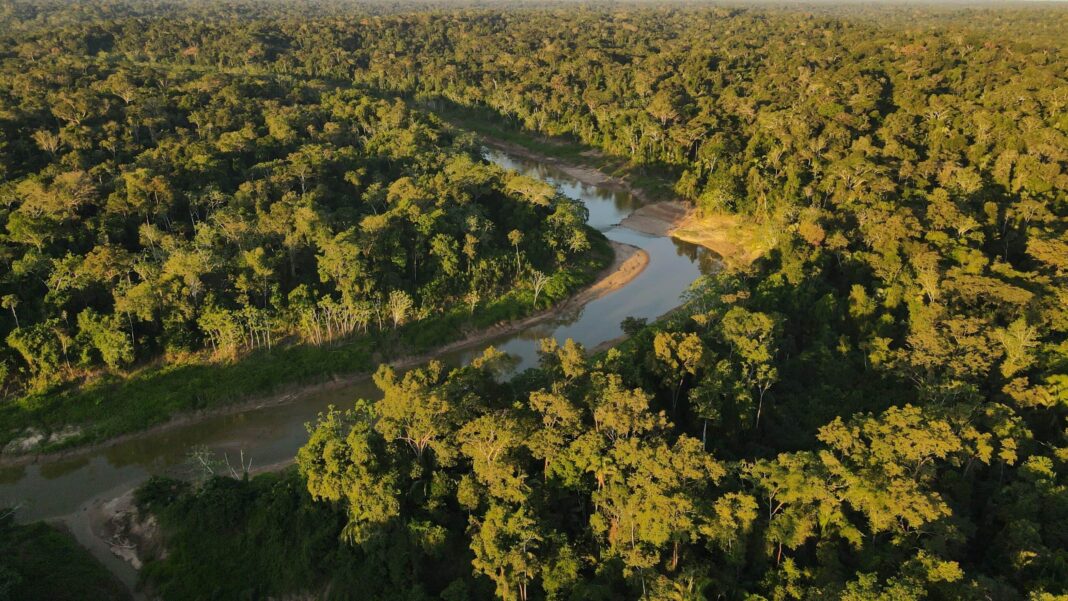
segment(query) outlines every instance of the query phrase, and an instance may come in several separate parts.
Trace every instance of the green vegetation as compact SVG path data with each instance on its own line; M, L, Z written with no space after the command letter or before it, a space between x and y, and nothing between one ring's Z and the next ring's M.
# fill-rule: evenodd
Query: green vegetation
M167 559L149 563L142 572L142 577L161 598L189 600L265 598L280 591L295 591L307 588L309 584L332 580L332 574L345 574L358 567L357 552L336 542L341 526L340 515L326 506L311 503L306 488L293 469L277 474L266 474L250 481L219 478L210 479L193 495L186 483L162 479L150 480L138 491L137 502L141 510L155 512L167 544ZM329 587L339 592L337 599L350 598L338 587L342 581ZM346 592L353 593L352 582Z
M473 290L495 299L531 293L523 274L578 269L593 244L579 209L542 185L480 163L469 140L408 106L448 107L451 114L486 115L542 135L570 136L636 168L675 176L674 190L708 213L732 213L775 234L773 249L752 265L701 280L684 309L652 327L629 321L630 341L595 359L573 344L546 343L541 369L498 383L494 352L452 373L435 363L400 375L383 366L374 377L383 395L322 415L297 459L299 472L242 482L214 480L145 506L160 515L176 552L145 571L149 584L174 598L199 598L211 585L238 596L323 592L373 599L441 599L1050 600L1068 595L1068 12L1061 7L748 9L721 7L579 7L364 12L342 2L301 11L276 4L190 5L10 6L0 44L2 281L6 376L20 390L140 361L200 352L232 357L298 340L312 347L371 328L401 336L406 321L462 315ZM415 347L442 338L411 327Z
M623 156L606 154L571 135L562 135L558 132L550 135L525 129L515 120L501 120L500 115L491 109L481 106L466 106L440 99L417 103L452 125L477 134L487 139L512 145L534 152L539 156L571 165L590 167L621 180L650 200L670 200L677 197L672 185L678 176L678 170L667 166L636 163Z
M540 368L507 385L493 376L500 355L490 351L469 366L446 373L437 363L399 376L385 367L375 376L383 398L322 416L298 457L299 477L291 471L244 481L217 478L198 488L151 482L139 494L146 509L164 517L165 532L183 552L154 563L145 573L149 587L177 591L170 599L194 598L205 585L203 566L222 567L252 556L247 576L228 577L226 586L270 596L320 590L348 599L355 573L361 596L380 599L675 598L687 592L716 591L731 599L758 590L767 598L919 599L1022 598L1022 591L1064 591L1065 486L1056 479L1064 447L1047 456L1035 452L1017 469L1012 469L1013 433L993 437L983 422L937 408L869 400L870 411L820 425L820 416L806 417L805 392L790 391L777 370L811 366L811 358L783 361L785 327L760 294L740 303L721 300L753 289L723 279L696 292L691 304L704 310L639 330L627 343L593 361L576 345L545 342ZM1018 529L1042 522L1048 527L1032 539L1025 572L1008 565L1019 549ZM959 528L980 523L998 533L971 551ZM776 454L762 449L769 436L802 446ZM262 578L259 571L301 551L300 559ZM857 387L857 397L892 384L884 381ZM986 477L1003 478L1014 473L994 494ZM316 526L295 526L311 512Z
M158 423L179 411L212 407L284 386L367 369L372 354L416 352L461 337L467 329L532 312L534 274L551 276L542 302L555 301L585 282L608 260L598 234L586 227L583 207L542 184L484 163L471 140L445 130L434 117L408 110L402 102L381 100L324 82L277 75L148 66L138 59L78 52L35 57L32 70L22 70L24 52L42 41L32 36L4 40L7 53L0 63L1 126L8 141L0 155L0 213L2 277L0 283L6 316L0 324L1 391L13 399L0 408L0 444L23 435L29 426L46 433L78 428L79 435L49 438L52 447L89 441Z
M455 307L444 313L376 336L356 335L323 346L296 344L250 352L236 361L184 361L174 365L151 366L126 377L104 375L83 386L27 394L15 403L0 407L0 430L15 434L28 425L38 431L59 433L34 449L38 451L56 450L113 437L157 425L182 412L218 409L236 401L278 393L291 386L321 382L330 377L374 371L373 356L423 353L461 338L466 333L523 317L560 301L593 280L598 272L611 261L611 250L601 235L590 229L591 253L550 276L535 305L533 289L523 288L482 303L473 314L468 307ZM78 424L75 432L63 428Z
M47 524L39 522L27 525L14 525L12 511L0 510L0 579L0 601L118 601L130 599L125 587L117 581L85 550L80 547L70 536Z

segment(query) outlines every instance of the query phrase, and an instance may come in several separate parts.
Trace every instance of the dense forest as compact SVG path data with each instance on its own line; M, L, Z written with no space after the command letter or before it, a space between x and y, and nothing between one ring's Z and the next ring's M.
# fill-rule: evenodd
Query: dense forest
M540 367L500 383L495 352L451 372L436 363L400 374L385 366L374 375L382 398L348 403L313 423L294 470L252 479L212 478L196 485L155 479L137 493L142 509L159 516L170 550L144 571L145 583L168 599L261 597L307 591L338 598L399 599L1058 599L1068 595L1068 87L1068 11L1057 7L774 8L599 6L374 10L340 3L301 10L266 4L105 4L98 7L6 3L1 11L0 64L2 279L10 386L21 389L69 372L206 348L233 353L287 335L317 343L316 319L340 310L352 331L397 314L380 310L401 301L401 320L461 304L471 290L523 287L528 270L558 270L591 246L580 208L547 189L479 162L470 139L454 135L429 113L462 106L539 135L565 136L660 176L705 213L732 212L772 227L775 248L756 264L701 279L680 311L648 327L629 323L630 340L593 358L575 344L546 341Z
M479 146L426 113L409 110L401 99L381 99L335 82L266 73L157 64L147 57L104 57L105 34L86 24L85 47L35 55L34 46L67 39L68 31L5 40L0 80L0 207L3 320L0 324L0 389L45 417L83 414L62 405L88 405L86 398L55 394L58 386L126 374L204 356L217 362L296 343L318 346L420 322L422 338L438 342L461 331L462 317L519 293L529 306L552 301L576 284L573 269L605 245L585 224L584 208L540 182L503 171L481 160ZM37 418L19 418L8 406L3 425L17 428ZM515 307L496 317L514 317Z

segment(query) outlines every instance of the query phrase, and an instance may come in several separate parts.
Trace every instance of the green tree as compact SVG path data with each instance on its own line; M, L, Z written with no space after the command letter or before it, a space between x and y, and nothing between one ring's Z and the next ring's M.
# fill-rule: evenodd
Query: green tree
M672 407L673 411L677 409L679 395L687 375L696 377L704 356L704 347L699 337L691 333L672 333L658 332L654 338L653 345L658 370L662 373L672 392Z
M399 477L389 464L381 460L383 442L371 427L366 413L354 412L340 412L331 408L327 413L322 414L315 425L309 427L309 442L297 453L297 466L307 482L308 490L314 498L341 504L345 509L349 519L342 533L351 542L364 543L383 532L400 513Z
M102 315L91 309L86 309L79 314L77 320L79 332L87 341L89 346L95 349L108 367L116 369L129 365L134 359L134 351L132 342L128 336L119 316L115 315Z
M749 311L741 307L734 306L724 315L721 324L723 337L730 344L742 367L743 379L756 390L758 399L753 428L759 428L765 395L778 379L778 368L773 364L777 349L779 324L770 316L762 313Z

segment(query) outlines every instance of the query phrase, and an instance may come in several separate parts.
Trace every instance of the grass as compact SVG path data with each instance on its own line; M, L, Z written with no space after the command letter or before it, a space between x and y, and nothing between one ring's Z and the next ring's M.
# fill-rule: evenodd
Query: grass
M512 291L479 307L472 315L466 307L456 307L444 313L402 327L397 330L358 336L320 347L298 344L253 352L235 361L223 362L204 359L177 364L146 367L124 378L114 375L100 377L87 384L31 394L0 406L0 448L32 429L45 434L67 433L45 439L33 452L49 452L89 444L156 426L184 413L216 409L250 399L276 394L286 389L327 381L334 377L373 371L378 359L424 353L462 338L469 332L530 315L565 298L587 284L612 260L612 251L603 236L591 229L590 234L595 246L586 258L552 275L535 306L530 290Z
M130 598L124 586L115 578L68 534L46 523L38 522L26 525L15 525L9 516L0 520L0 598L24 601L96 601L125 600Z

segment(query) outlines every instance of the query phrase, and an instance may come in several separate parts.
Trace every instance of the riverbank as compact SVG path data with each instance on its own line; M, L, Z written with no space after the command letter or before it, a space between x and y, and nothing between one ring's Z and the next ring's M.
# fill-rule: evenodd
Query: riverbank
M745 267L751 264L773 246L772 241L764 239L760 228L743 220L740 216L728 214L713 214L703 215L690 204L679 201L664 201L643 206L629 215L620 225L651 235L671 237L707 248L719 255L727 268Z
M121 525L129 509L121 504L104 506L154 473L181 477L174 468L190 447L203 448L220 454L246 451L263 463L253 466L251 473L275 472L290 465L296 449L307 439L303 425L329 404L344 402L374 393L366 375L348 379L338 379L323 386L291 391L287 398L278 398L273 409L259 402L246 413L235 407L232 416L186 420L182 423L200 422L159 435L137 434L138 441L101 452L110 456L102 462L93 461L92 485L82 477L88 466L80 467L57 479L53 478L35 484L68 499L63 481L69 480L78 489L68 490L77 504L57 503L37 515L58 516L78 533L79 540L127 583L136 583L138 577L132 565L116 556L129 552L129 537L113 536L118 530L105 525L108 520ZM613 262L602 269L593 283L542 314L477 330L463 340L435 349L434 356L459 352L444 359L460 362L490 342L512 353L527 366L536 365L537 340L545 336L573 337L592 349L600 349L605 341L619 342L619 322L627 316L653 320L675 308L683 291L699 274L696 249L618 226L607 233L613 242ZM620 197L603 184L610 180L584 170L558 173L565 181L579 174L590 187L569 190L589 206L603 205L614 208L621 214L600 223L619 224L636 204L620 203ZM394 359L393 365L413 365L434 357L423 354ZM148 466L138 475L118 474L132 465ZM36 471L47 468L44 464L25 468L33 479ZM630 285L627 293L609 294L639 280L643 283ZM555 167L545 177L556 178L559 170ZM192 430L208 431L208 436L197 436ZM160 444L149 449L144 447L155 442ZM611 214L600 208L601 217ZM546 320L548 328L537 324Z
M612 241L614 258L612 263L604 269L595 282L556 306L527 318L488 328L472 334L464 339L444 346L429 354L395 360L389 364L398 369L404 369L423 364L444 354L480 345L495 338L517 332L544 321L557 318L624 287L643 272L649 264L649 254L637 247ZM93 540L88 546L95 552L109 552L127 563L135 570L141 569L146 551L161 551L157 524L152 519L144 520L138 514L133 504L133 488L118 497L92 500L78 519L85 520ZM297 400L299 395L285 395L253 404L237 405L225 408L226 412L234 413ZM209 416L187 416L144 432L128 435L127 439L156 434ZM370 377L367 373L349 378L339 379L327 385L307 388L303 393L308 394L332 388L339 388ZM282 470L292 465L294 460L289 459L262 466L255 466L249 471L250 476ZM72 456L92 449L74 449L63 456ZM115 440L95 446L99 448L120 442Z
M649 261L648 254L635 246L609 241L613 254L613 260L595 276L594 281L571 296L547 309L523 318L498 323L470 333L458 340L438 347L431 352L397 358L386 362L398 369L405 369L419 365L446 354L476 346L488 341L564 315L625 286L643 272ZM51 452L0 455L0 467L14 467L40 462L48 462L78 457L128 441L148 437L214 417L240 413L295 402L306 396L343 388L370 379L370 370L364 370L313 384L291 385L276 393L198 411L182 413L164 422L148 428L115 436L99 442Z
M548 136L523 129L517 124L502 122L501 116L487 109L460 105L439 99L414 103L421 109L430 111L459 130L478 133L481 143L513 155L545 163L584 183L609 187L629 192L646 204L678 198L673 186L682 172L678 169L667 165L634 164L628 157L608 154L574 139Z
M486 135L482 141L487 147L515 156L547 164L582 183L631 194L646 204L629 214L619 225L626 228L653 236L670 237L706 248L720 256L726 269L748 267L774 244L765 239L759 227L738 215L722 213L702 214L692 203L679 199L665 200L662 188L654 192L641 186L633 185L628 179L610 175L583 160L594 162L604 157L596 150L586 150L573 157L573 153L558 155L525 146L521 143Z
M519 143L492 137L484 137L482 143L486 146L513 156L542 163L547 164L576 180L585 184L601 187L610 190L627 192L646 203L655 203L659 197L647 189L633 185L624 178L611 175L593 165L584 163L581 159L595 159L599 153L595 150L588 150L579 154L579 160L574 160L568 157L554 155L530 148Z

